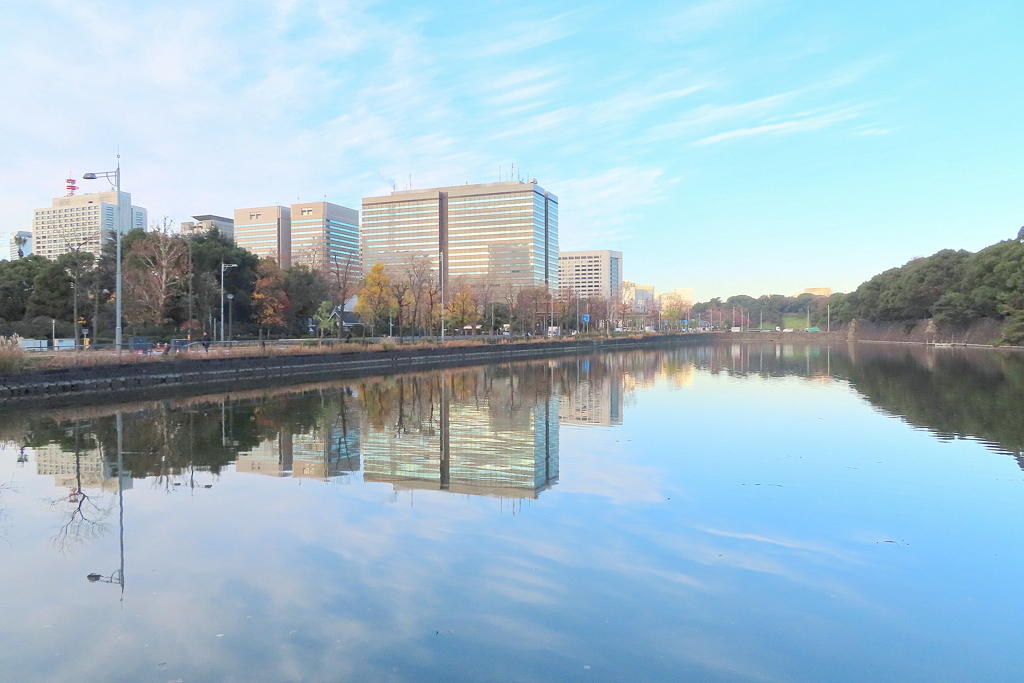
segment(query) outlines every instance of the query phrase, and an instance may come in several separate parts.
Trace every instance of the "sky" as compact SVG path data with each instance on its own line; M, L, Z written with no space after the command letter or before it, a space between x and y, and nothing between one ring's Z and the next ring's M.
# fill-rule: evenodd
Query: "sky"
M124 189L155 219L187 220L194 214L232 215L233 208L324 199L358 209L361 198L400 189L495 181L512 169L560 196L560 248L622 250L626 279L665 290L692 286L699 300L736 294L796 293L809 286L849 291L874 274L944 248L975 250L1015 235L1024 223L1024 58L1020 38L1024 6L1019 0L818 2L807 0L739 0L557 3L274 1L35 0L0 3L0 232L31 230L31 212L64 193L64 178L113 168L120 149ZM107 189L101 181L79 181L82 192Z

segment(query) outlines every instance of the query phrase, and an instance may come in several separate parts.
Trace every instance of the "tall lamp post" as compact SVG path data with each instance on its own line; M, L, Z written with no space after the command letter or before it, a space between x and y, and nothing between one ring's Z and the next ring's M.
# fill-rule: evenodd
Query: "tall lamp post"
M90 173L84 173L83 179L91 180L99 178L106 178L115 189L117 197L116 248L116 261L115 314L116 318L115 331L115 345L116 353L120 354L122 347L122 277L121 252L124 210L122 203L120 176L120 154L117 154L118 160L116 170L108 172Z
M238 267L237 264L226 264L222 259L221 270L221 296L220 319L220 332L221 342L225 342L225 327L224 323L225 301L225 269Z

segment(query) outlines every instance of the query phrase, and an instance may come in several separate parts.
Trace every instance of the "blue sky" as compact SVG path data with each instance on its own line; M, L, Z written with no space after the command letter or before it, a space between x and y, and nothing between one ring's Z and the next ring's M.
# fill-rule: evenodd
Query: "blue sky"
M273 1L41 1L2 4L0 15L0 233L30 228L31 210L62 194L64 177L112 167L120 144L126 188L151 216L185 220L193 213L229 214L237 207L323 198L357 208L362 196L387 193L390 180L419 187L494 180L513 163L561 198L561 247L622 249L627 279L664 288L694 286L698 297L795 292L814 285L846 290L884 269L947 247L973 250L1014 235L1024 222L1022 2L818 2L799 0L713 0L705 2L447 3Z

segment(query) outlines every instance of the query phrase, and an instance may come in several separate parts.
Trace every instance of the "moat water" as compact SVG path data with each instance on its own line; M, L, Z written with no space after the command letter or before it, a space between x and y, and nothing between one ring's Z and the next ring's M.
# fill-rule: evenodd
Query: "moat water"
M0 678L11 682L494 681L1023 681L1024 567L1024 354L866 345L805 346L743 344L633 352L488 366L184 399L0 414Z

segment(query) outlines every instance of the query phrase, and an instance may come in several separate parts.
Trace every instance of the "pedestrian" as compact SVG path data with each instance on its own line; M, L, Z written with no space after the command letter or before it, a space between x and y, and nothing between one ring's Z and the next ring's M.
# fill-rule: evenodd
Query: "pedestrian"
M210 343L211 343L211 339L208 333L205 333L202 342L204 348L207 354L209 353Z

